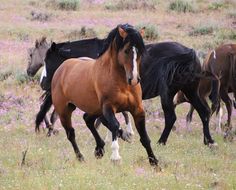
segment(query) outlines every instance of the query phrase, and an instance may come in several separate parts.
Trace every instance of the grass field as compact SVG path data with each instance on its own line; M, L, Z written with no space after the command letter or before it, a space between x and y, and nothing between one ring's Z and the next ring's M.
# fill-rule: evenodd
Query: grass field
M129 23L138 27L143 26L147 28L145 39L147 43L171 40L179 42L187 46L206 53L218 45L225 43L236 43L236 0L198 0L188 1L174 0L170 1L152 0L125 0L121 1L103 0L44 0L40 1L32 0L1 0L0 7L0 189L116 189L166 189L236 189L236 141L230 142L224 142L222 135L215 133L216 117L212 117L210 125L212 135L218 144L218 148L212 150L203 145L202 125L196 113L190 131L185 128L185 116L189 107L187 103L177 107L176 131L172 131L166 146L158 146L157 142L164 126L162 109L158 98L144 102L147 118L146 126L151 139L154 152L159 160L161 171L150 166L144 149L139 141L137 130L131 144L120 141L120 153L123 161L115 166L110 160L111 151L110 142L106 144L104 157L98 161L94 156L95 141L82 120L82 114L79 110L72 116L78 144L85 157L85 163L79 163L76 159L71 146L59 121L55 124L60 133L50 138L46 138L46 133L42 132L37 136L34 132L34 120L40 105L39 97L42 93L38 83L40 72L33 79L28 77L26 73L27 61L27 49L33 46L36 39L44 35L49 40L60 42L97 36L103 39L111 29L122 23ZM236 112L234 109L232 122L235 132ZM104 138L106 129L102 126L99 131ZM124 127L124 119L119 115L119 120ZM225 112L223 119L225 123L227 116ZM24 162L22 153L26 153Z

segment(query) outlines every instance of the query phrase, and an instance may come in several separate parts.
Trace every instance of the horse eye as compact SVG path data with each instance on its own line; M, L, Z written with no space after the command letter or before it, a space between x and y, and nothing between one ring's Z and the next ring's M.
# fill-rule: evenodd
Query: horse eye
M125 52L125 54L129 54L129 49L126 49Z
M32 54L30 54L30 57L32 57Z

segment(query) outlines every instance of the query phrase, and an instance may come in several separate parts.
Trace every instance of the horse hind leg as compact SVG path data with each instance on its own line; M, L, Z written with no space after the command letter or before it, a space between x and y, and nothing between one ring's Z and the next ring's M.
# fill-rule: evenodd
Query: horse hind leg
M210 113L210 109L205 99L204 98L201 100L197 93L197 90L193 90L193 89L191 90L187 90L184 92L187 97L191 103L198 113L200 117L203 124L204 142L205 145L216 145L210 134L209 127Z
M232 102L229 96L228 95L227 91L225 89L221 89L220 92L221 98L224 102L226 105L228 116L225 132L224 138L230 140L231 142L232 138L231 131L232 127L231 123L232 107Z
M94 153L96 158L102 158L104 154L105 153L104 148L105 143L104 142L101 138L94 125L95 119L96 121L97 116L87 114L86 112L83 116L83 118L87 126L93 135L95 139L96 143L95 153L94 151Z
M171 130L172 129L174 124L176 120L176 116L174 107L173 100L174 95L170 96L161 97L161 102L164 113L165 119L165 127L163 131L159 140L158 141L159 144L161 144L165 145L166 143Z
M49 138L52 134L56 135L60 132L56 129L54 129L54 126L56 121L58 117L58 115L55 110L56 109L54 109L51 115L50 119L51 125L49 125L48 130L47 136L49 136Z
M84 159L84 158L79 149L76 142L75 137L75 132L73 126L72 128L71 117L72 113L75 109L76 107L74 105L70 104L66 106L65 107L63 111L58 113L61 123L64 128L66 132L67 137L68 139L71 143L77 158L79 161L83 161Z

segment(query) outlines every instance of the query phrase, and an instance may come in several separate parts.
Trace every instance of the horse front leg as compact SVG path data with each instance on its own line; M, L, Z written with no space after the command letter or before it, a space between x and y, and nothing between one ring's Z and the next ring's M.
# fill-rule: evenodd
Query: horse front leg
M119 162L121 159L121 157L119 153L119 146L118 142L119 130L120 125L117 119L116 119L114 110L112 106L108 104L104 104L103 107L103 117L100 118L102 122L112 133L112 144L111 146L112 152L110 160L114 162Z
M143 109L141 108L139 109L138 109L133 112L131 112L132 116L133 116L136 128L140 136L140 141L146 150L146 151L148 155L149 161L151 165L158 165L158 161L155 156L152 150L151 146L151 142L149 137L146 131L145 122L145 113Z
M87 114L86 112L83 116L83 118L87 126L93 135L95 139L96 143L95 153L94 151L94 153L96 158L102 158L104 154L105 153L104 148L105 143L104 142L101 138L94 125L95 119L96 121L97 116Z
M131 122L129 117L128 112L122 112L123 115L125 119L126 127L127 131L129 136L133 136L134 134L134 133Z

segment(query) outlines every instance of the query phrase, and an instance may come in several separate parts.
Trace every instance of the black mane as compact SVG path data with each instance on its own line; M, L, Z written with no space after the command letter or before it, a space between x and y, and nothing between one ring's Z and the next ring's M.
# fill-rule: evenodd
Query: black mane
M131 47L132 46L135 46L138 50L138 52L142 55L145 50L145 46L142 37L138 31L132 26L128 24L123 24L125 25L119 25L110 32L105 40L103 48L99 55L100 56L107 50L114 39L116 40L116 44L117 50L118 51L123 48L126 43L130 42ZM128 35L127 36L124 41L123 39L119 34L118 28L120 27L127 32Z

